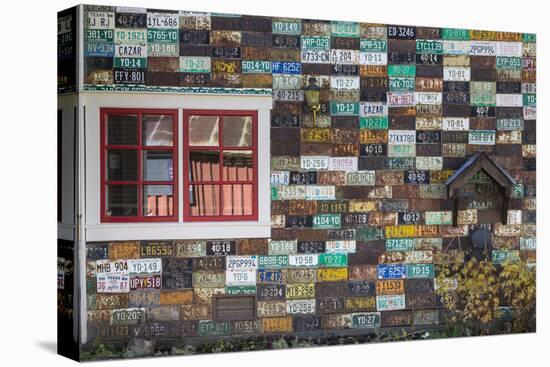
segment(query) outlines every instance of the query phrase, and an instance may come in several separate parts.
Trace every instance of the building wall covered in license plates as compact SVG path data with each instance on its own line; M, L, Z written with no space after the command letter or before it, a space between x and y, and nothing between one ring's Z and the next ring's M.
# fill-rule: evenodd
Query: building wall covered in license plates
M535 262L535 193L536 48L534 34L231 15L175 11L159 15L157 10L118 10L114 7L84 6L84 90L164 92L274 93L271 120L271 238L256 239L243 238L87 243L88 340L128 340L135 337L158 338L222 336L382 328L400 326L416 328L446 323L442 307L434 292L434 277L444 253L461 263L475 252L469 235L477 228L487 228L493 235L492 258L497 262L510 255ZM464 186L457 213L458 227L452 226L452 202L446 199L445 181L473 154L480 150L486 152L517 181L506 224L501 224L503 199L497 184L486 174L478 173ZM219 295L256 295L256 317L238 322L213 319L213 299ZM304 102L303 90L311 76L316 78L321 88L321 108L315 126ZM240 259L251 262L246 269L233 268L228 264Z

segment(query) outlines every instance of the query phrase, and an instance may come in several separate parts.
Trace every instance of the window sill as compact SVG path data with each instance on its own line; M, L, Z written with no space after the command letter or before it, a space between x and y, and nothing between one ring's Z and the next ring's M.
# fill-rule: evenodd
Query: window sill
M240 221L218 222L212 221L210 222L162 223L103 223L99 225L90 225L86 226L86 241L145 240L201 239L221 239L244 238L268 238L271 234L271 223L259 221Z

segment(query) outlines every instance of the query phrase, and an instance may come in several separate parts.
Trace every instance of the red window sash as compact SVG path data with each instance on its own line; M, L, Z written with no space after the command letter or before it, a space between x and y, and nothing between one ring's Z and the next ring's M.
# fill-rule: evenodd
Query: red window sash
M100 161L101 179L100 198L101 222L171 222L178 221L178 111L172 109L168 110L160 109L137 109L115 108L100 108ZM111 216L107 215L106 194L106 185L137 185L138 204L137 207L137 216ZM112 181L106 179L107 163L106 165L107 152L109 149L118 150L133 150L137 152L138 176L138 181ZM142 133L143 124L142 117L147 114L160 114L172 116L173 132L173 143L171 147L161 146L157 147L153 146L143 146ZM136 145L107 145L106 135L107 133L107 114L134 114L138 116L137 126L138 132ZM143 215L143 191L145 185L155 185L153 184L172 186L173 215L167 216L147 216ZM147 181L143 180L143 175L142 158L143 152L148 150L161 151L172 151L173 177L172 181ZM171 205L167 205L168 209Z
M183 144L184 148L184 153L183 157L184 163L184 208L183 217L186 222L230 221L256 221L258 218L258 120L257 111L229 110L184 110L183 118L184 140ZM253 179L249 181L231 181L223 179L223 161L222 152L225 150L252 150L253 154ZM223 145L223 116L252 116L252 145L248 147L227 147ZM189 117L192 115L211 116L219 116L218 133L218 146L189 146ZM189 165L190 151L199 151L202 150L219 151L219 180L207 181L199 180L191 182L189 178L190 169ZM214 185L218 187L219 215L201 216L192 216L189 197L190 185L198 185L202 184L209 185ZM246 215L223 215L224 206L223 185L230 185L247 184L252 185L252 214Z

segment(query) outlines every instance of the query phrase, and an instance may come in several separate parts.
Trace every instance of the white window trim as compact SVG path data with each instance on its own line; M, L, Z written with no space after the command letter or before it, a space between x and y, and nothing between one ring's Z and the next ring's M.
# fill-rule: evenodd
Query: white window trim
M163 94L86 92L81 94L81 105L85 107L85 150L86 154L85 161L85 219L86 241L145 240L239 238L269 238L271 233L269 176L270 166L270 111L272 107L272 95L247 95ZM145 108L178 109L178 143L179 185L178 222L101 223L100 188L100 108ZM242 110L258 110L258 221L229 221L183 222L184 197L181 193L183 180L183 109Z

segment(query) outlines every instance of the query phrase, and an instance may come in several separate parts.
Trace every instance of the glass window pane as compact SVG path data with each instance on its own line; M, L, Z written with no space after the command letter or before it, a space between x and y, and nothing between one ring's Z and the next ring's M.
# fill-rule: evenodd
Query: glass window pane
M189 117L189 146L219 146L219 120L218 116L200 116L194 115Z
M138 141L138 115L126 114L107 115L107 145L136 145Z
M223 116L223 146L251 146L253 141L252 137L253 133L252 128L252 116Z
M223 215L237 216L242 215L252 215L253 209L253 185L246 185L236 184L234 185L223 185Z
M190 151L190 168L189 173L191 181L215 181L219 180L219 151Z
M137 216L138 208L138 189L137 185L107 185L106 188L107 195L106 196L106 215L114 217L123 216Z
M173 216L173 189L172 185L145 185L143 188L143 215L151 217L158 216Z
M218 216L220 211L219 206L219 185L190 185L189 192L190 216Z
M143 151L143 180L148 181L173 181L173 159L171 151L148 151Z
M138 181L138 159L136 150L114 150L108 150L107 159L107 181Z
M241 151L223 151L223 180L228 181L249 181L253 179L253 151L245 150Z
M143 115L143 145L148 146L173 146L173 115Z

